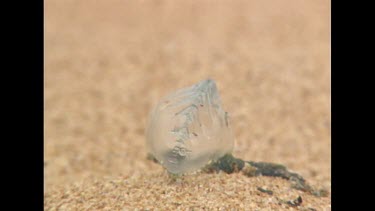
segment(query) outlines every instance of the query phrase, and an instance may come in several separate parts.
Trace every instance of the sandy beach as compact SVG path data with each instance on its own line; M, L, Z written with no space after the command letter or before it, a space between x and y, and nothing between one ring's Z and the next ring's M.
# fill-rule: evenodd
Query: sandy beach
M189 86L210 77L216 81L224 109L229 113L235 140L233 155L246 160L279 163L300 174L314 187L331 190L330 33L330 0L307 1L284 0L255 1L251 0L220 1L174 1L170 0L144 1L117 0L95 1L82 0L78 1L68 0L61 1L45 0L45 29L44 136L44 210L307 210L331 210L331 193L326 197L318 197L291 188L290 183L283 179L263 176L250 178L238 173L232 174L220 173L214 174L198 173L187 175L173 182L163 167L147 159L145 129L149 113L161 98L177 89ZM299 206L293 207L279 201L295 199L300 196L303 201ZM272 194L261 192L259 188L271 190Z

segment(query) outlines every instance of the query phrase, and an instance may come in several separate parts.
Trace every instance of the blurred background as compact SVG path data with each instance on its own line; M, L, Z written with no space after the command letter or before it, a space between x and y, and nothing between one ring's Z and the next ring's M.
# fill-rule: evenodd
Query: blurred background
M268 0L264 1L242 0L229 1L223 0L183 1L161 0L140 1L122 0L63 0L45 0L45 60L44 119L45 135L44 168L45 190L88 178L111 177L122 175L146 174L163 171L162 167L146 160L145 129L148 114L161 97L180 88L188 86L209 77L216 81L221 97L224 109L229 112L235 139L234 155L247 160L275 162L283 164L312 182L331 187L330 110L330 0L305 1L289 0Z

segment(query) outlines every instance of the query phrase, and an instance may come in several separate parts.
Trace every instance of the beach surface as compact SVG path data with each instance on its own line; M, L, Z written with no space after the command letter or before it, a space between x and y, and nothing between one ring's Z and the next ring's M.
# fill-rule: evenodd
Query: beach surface
M55 1L45 0L45 45L44 120L44 210L310 210L331 210L331 186L330 37L330 0L305 1L285 0L257 1L253 0L217 1L168 1L164 0L150 1L108 0L104 1L74 0ZM303 176L313 187L329 190L328 197L318 197L293 189L288 181L272 177L247 177L240 173L228 174L222 172L213 174L201 173L190 174L173 181L163 167L147 159L147 151L145 143L145 130L149 113L161 98L177 89L189 86L207 78L215 79L224 109L229 113L231 126L235 137L233 156L246 160L278 163ZM302 202L298 207L283 202L297 199L300 195Z

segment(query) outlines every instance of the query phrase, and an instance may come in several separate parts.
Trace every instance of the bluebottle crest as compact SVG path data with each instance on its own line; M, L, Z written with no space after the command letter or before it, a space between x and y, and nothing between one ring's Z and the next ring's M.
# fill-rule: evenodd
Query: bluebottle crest
M146 131L147 145L151 153L169 172L177 174L194 171L199 169L206 165L208 162L216 160L225 154L231 152L233 148L233 136L228 119L228 113L223 111L219 94L215 83L212 79L207 79L192 86L178 90L163 98L157 105L152 112L149 120L149 124Z

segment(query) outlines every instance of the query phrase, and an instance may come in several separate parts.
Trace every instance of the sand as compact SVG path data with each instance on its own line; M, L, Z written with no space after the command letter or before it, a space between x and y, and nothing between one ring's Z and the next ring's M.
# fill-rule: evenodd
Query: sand
M259 1L177 1L83 0L79 1L67 0L61 1L45 0L45 110L44 170L45 210L314 210L331 210L331 196L319 198L291 188L289 182L279 178L261 177L249 178L239 173L229 175L224 173L212 174L199 173L188 175L173 181L162 167L146 159L147 152L144 133L149 112L161 97L179 88L188 86L209 77L215 80L219 89L224 109L229 112L235 139L234 155L245 160L260 161L279 163L300 174L314 187L331 189L330 45L330 1L324 0L308 1L279 0ZM303 203L296 208L279 201L295 199L302 196ZM273 191L272 195L258 191L259 187Z

